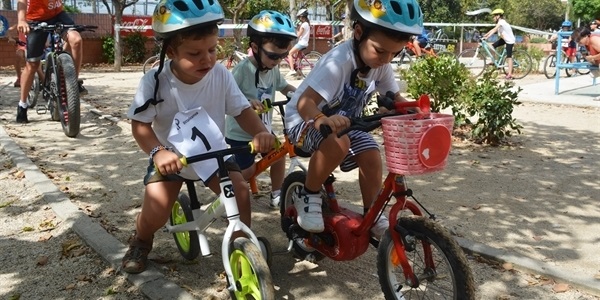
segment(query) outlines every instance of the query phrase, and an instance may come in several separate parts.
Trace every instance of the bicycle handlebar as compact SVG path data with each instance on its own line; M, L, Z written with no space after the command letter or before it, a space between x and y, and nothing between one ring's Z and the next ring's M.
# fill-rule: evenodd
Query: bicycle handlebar
M381 118L412 113L416 113L406 109L411 107L420 109L421 113L429 113L430 109L430 98L426 95L421 95L418 100L414 101L400 102L395 102L395 94L389 90L385 96L377 95L377 100L378 106L383 107L389 110L396 110L392 113L377 114L363 117L349 117L351 125L347 128L337 133L338 138L353 130L357 130L367 132L371 131L381 126ZM319 130L323 138L327 138L332 132L331 127L321 123Z
M93 31L98 28L98 26L90 25L71 25L59 23L53 24L51 25L45 22L41 22L34 24L30 24L30 29L33 30L41 30L47 32L52 32L56 30L69 29L73 29L79 32L86 31Z

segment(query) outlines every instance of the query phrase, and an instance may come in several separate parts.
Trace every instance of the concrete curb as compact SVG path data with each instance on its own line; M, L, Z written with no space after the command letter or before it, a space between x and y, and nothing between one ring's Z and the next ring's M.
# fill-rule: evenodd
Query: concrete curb
M145 272L135 275L125 273L120 271L121 259L127 250L127 246L123 244L98 224L93 222L90 217L85 214L63 193L37 167L23 152L10 136L6 132L3 127L0 127L0 145L6 152L19 169L23 170L26 178L42 196L58 217L71 228L97 253L114 268L123 274L146 296L151 299L197 299L180 287L166 279L164 275L151 264Z

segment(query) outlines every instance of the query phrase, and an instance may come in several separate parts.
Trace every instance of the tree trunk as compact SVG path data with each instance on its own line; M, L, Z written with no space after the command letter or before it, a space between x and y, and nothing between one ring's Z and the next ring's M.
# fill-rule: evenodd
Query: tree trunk
M114 43L114 71L120 72L122 65L122 55L121 38L120 34L116 34L116 37ZM122 16L124 8L122 4L119 0L113 0L112 3L113 3L115 16L114 17L114 24L122 24Z

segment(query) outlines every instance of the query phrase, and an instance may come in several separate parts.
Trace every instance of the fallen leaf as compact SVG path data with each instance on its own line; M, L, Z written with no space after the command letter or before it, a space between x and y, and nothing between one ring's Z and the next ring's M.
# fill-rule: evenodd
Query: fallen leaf
M37 265L41 266L45 266L48 262L49 258L48 256L40 256L37 261Z
M479 210L482 206L483 205L477 204L473 206L472 209L475 210Z
M509 270L513 270L513 264L508 262L506 262L502 264L503 269L509 271Z
M71 290L75 289L76 285L74 284L70 284L66 286L65 289L66 290Z
M92 282L92 278L87 275L83 274L76 276L76 279L79 281Z
M553 291L556 293L563 293L569 290L570 288L568 284L562 283L558 283L553 286Z
M34 228L29 226L27 226L22 229L24 232L29 232L34 231Z

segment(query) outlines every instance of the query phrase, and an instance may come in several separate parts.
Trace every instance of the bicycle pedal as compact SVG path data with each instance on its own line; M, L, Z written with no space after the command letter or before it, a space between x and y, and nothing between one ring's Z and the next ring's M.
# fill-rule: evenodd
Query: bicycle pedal
M36 109L36 113L39 114L45 114L48 110L47 106L43 105L38 105Z

